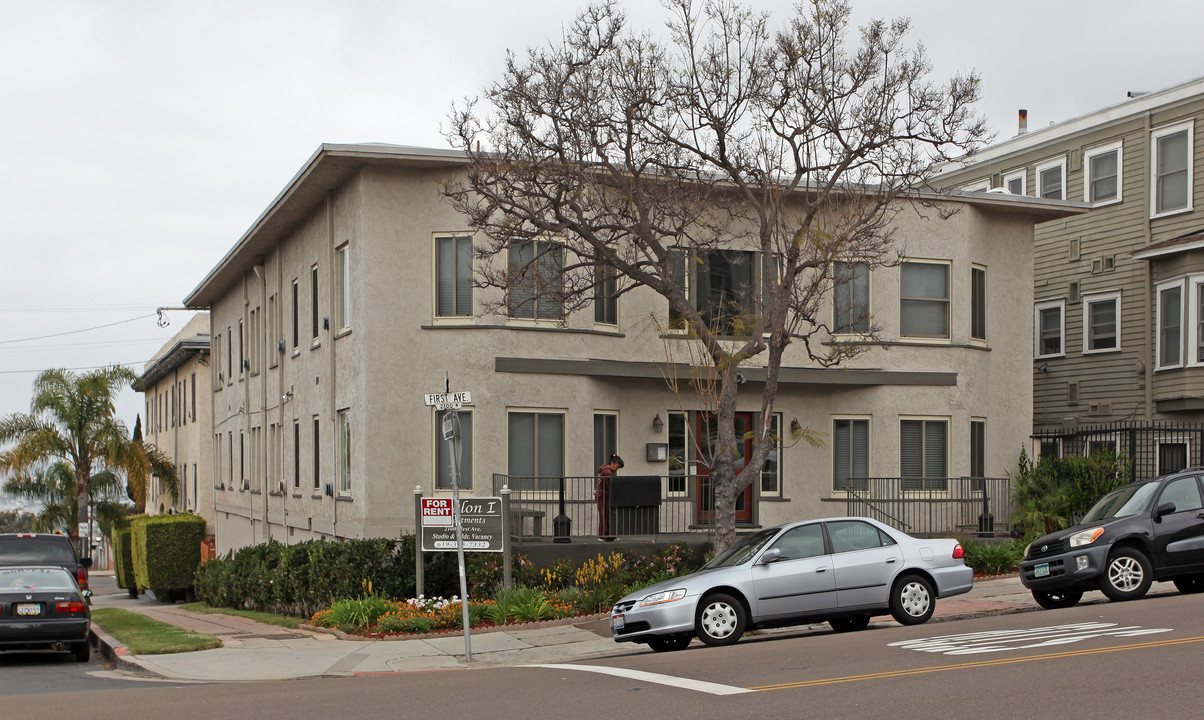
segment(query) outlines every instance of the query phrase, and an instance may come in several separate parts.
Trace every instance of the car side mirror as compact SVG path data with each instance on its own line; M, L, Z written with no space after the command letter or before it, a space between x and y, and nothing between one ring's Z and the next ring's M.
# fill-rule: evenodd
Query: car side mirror
M1159 518L1174 513L1176 510L1176 505L1172 502L1163 502L1158 505L1156 509L1156 517Z
M80 565L85 568L91 568L93 564L93 559L90 557L84 557L79 560Z
M763 553L759 561L759 564L764 565L779 561L781 557L781 549L776 547L769 549Z

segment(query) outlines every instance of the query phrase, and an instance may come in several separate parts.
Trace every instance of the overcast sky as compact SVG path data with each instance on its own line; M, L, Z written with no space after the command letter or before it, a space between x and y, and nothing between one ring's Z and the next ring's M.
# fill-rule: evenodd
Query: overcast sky
M36 371L49 367L86 368L121 362L137 370L186 323L189 313L169 310L167 328L156 325L155 307L180 305L321 143L381 142L446 148L441 130L453 100L476 93L499 74L504 53L555 39L581 2L544 0L431 0L143 1L0 0L0 210L4 273L0 286L0 415L27 410ZM974 69L983 77L985 98L979 107L1003 140L1015 134L1017 109L1028 108L1031 130L1122 101L1127 90L1157 90L1204 74L1199 48L1204 6L1199 0L1159 0L1154 6L1116 0L977 2L862 0L853 4L858 24L869 18L910 16L913 37L926 45L939 78ZM666 17L655 0L631 0L626 4L634 24L659 30ZM144 402L128 389L119 400L119 415L130 427ZM754 5L783 17L792 5L788 0L761 0Z

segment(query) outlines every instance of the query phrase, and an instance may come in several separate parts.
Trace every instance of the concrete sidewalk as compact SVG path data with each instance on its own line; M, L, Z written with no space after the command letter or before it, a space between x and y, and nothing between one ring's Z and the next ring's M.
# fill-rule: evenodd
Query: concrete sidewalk
M552 625L538 624L470 634L472 661L465 661L465 640L459 635L429 639L393 640L344 640L328 634L273 626L233 616L187 612L174 605L156 602L145 597L133 599L116 585L111 574L97 572L90 575L95 608L114 607L134 611L183 628L217 636L223 641L223 648L187 653L137 656L95 627L98 649L124 671L180 680L220 682L254 681L402 672L466 669L477 667L554 663L649 652L647 646L611 641L607 618ZM1039 608L1015 575L979 580L970 593L938 601L932 622L982 615L1021 612ZM888 616L873 619L876 626L895 622ZM799 632L799 626L766 632Z

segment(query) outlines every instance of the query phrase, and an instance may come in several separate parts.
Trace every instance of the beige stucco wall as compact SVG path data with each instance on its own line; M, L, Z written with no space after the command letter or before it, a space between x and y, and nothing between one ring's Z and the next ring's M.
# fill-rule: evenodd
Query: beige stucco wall
M366 168L313 206L310 213L212 306L214 334L231 327L236 344L238 322L276 293L277 336L262 340L278 364L226 380L213 392L213 432L220 437L220 462L214 475L219 552L271 537L290 542L316 537L393 537L414 527L414 490L435 494L435 411L423 404L423 394L442 391L446 371L452 389L472 392L474 493L491 495L490 473L507 471L507 412L516 408L564 412L566 475L593 475L592 415L598 410L618 414L618 449L627 461L626 474L665 475L666 465L644 461L645 443L666 441L666 431L653 432L652 416L678 409L679 401L661 380L495 372L495 358L613 360L654 364L665 362L665 343L648 316L666 317L666 302L646 290L622 296L619 327L595 327L592 312L577 313L561 326L520 327L480 312L458 324L434 320L434 235L465 230L466 224L442 196L440 182L448 172L379 165ZM947 417L950 434L949 473L968 475L970 418L987 420L987 473L997 477L1013 466L1031 426L1031 333L1032 221L1023 213L1009 214L968 206L949 220L939 220L935 212L905 208L897 217L899 246L908 256L951 261L951 340L941 343L898 342L899 268L881 268L871 278L872 309L885 341L847 364L850 369L957 373L956 385L791 385L784 388L775 406L787 425L793 419L828 436L834 414L871 416L871 475L896 476L899 472L899 416ZM831 447L815 448L803 443L783 451L782 499L756 503L755 522L765 525L791 519L844 513L840 495L831 491ZM258 461L268 478L282 478L259 492L229 483L228 440L259 426L269 435L273 422L284 426L284 466L279 463L280 446L266 440ZM320 485L336 483L335 419L344 408L352 415L352 491L337 500L313 489L312 418L320 420ZM352 327L340 335L333 326L334 250L350 242ZM969 342L970 264L988 268L988 340L985 346ZM315 344L310 342L310 267L318 262L320 315L332 319ZM300 346L291 348L292 278L300 281ZM741 386L740 410L760 410L760 384ZM300 422L300 488L293 488L293 422ZM808 366L799 346L788 353L786 365ZM685 360L684 340L672 340L676 360ZM679 400L688 409L699 407L687 390ZM275 353L278 338L285 338L285 353Z

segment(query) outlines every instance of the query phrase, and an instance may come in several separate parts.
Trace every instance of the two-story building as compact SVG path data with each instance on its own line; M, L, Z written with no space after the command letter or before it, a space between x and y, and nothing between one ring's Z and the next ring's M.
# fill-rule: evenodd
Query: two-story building
M1109 446L1135 461L1142 476L1171 471L1203 461L1198 422L1204 421L1204 213L1194 204L1200 183L1194 167L1204 166L1204 149L1195 145L1194 125L1204 117L1204 81L1203 77L1153 93L1134 93L1122 103L1019 135L980 151L970 163L948 167L937 178L938 185L969 191L1006 191L1014 195L1075 200L1090 204L1091 212L1040 223L1036 230L1033 298L1032 366L1034 429L1042 439L1040 453L1087 452ZM1077 438L1075 427L1102 424L1112 427Z
M664 374L687 378L685 338L671 332L666 300L646 289L602 300L589 312L568 313L533 302L512 302L496 316L483 310L492 291L474 287L473 231L443 195L443 182L464 172L464 155L454 151L369 144L322 146L184 302L211 315L212 474L206 478L215 497L218 552L272 538L287 542L318 537L393 537L414 527L414 494L450 495L451 486L440 412L424 403L426 393L470 391L472 402L460 411L463 445L461 488L465 494L494 495L501 485L555 499L559 478L590 478L612 450L626 459L625 475L657 476L663 500L687 511L686 525L707 523L706 476L700 453L713 422L689 389L670 390ZM822 369L794 347L786 355L773 420L788 439L793 425L817 430L826 441L822 448L787 443L775 451L739 504L737 522L749 526L845 512L847 495L873 477L904 478L905 490L930 497L950 494L950 478L1000 476L1015 463L1032 423L1030 278L1034 224L1083 212L1073 203L1038 198L989 196L929 198L959 211L947 219L930 208L904 208L895 219L901 263L869 273L855 263L843 269L831 326L855 339L869 316L881 329L878 340L841 368ZM692 289L725 282L755 291L759 261L734 248L719 261L693 264ZM749 426L758 419L763 371L754 359L743 371L738 420ZM592 482L571 499L580 513L593 507ZM573 535L594 533L589 515L579 515Z

